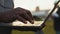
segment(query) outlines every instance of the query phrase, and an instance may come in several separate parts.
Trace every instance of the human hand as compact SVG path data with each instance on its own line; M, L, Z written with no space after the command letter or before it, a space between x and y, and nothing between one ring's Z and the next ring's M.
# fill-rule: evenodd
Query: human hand
M19 7L15 9L16 18L20 21L24 22L22 23L28 23L25 21L28 21L33 24L34 22L33 18L30 11Z
M19 7L5 12L4 13L0 13L0 22L7 22L7 23L15 21L16 19L26 24L27 22L28 21L33 24L34 22L33 18L29 10L27 10Z

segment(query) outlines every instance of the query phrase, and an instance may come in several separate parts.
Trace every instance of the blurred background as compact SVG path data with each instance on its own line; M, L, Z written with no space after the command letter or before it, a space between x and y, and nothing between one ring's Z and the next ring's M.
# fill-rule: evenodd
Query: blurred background
M53 10L54 4L59 0L14 0L14 8L18 7L22 7L22 8L30 10L36 21L37 19L39 21L40 20L44 20L49 13L52 8ZM42 29L44 33L45 34L55 34L54 25L54 23L51 17L47 20L46 25L43 29ZM34 34L34 32L30 31L26 32L28 31L24 31L12 30L12 34Z

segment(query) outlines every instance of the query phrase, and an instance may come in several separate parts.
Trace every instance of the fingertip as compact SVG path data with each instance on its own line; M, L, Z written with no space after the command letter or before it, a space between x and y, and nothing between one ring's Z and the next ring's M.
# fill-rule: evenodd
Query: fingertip
M34 24L34 20L31 20L31 24Z

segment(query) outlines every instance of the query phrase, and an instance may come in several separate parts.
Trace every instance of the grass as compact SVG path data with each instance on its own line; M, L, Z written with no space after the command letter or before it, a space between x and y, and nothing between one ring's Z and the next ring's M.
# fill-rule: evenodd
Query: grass
M54 25L53 21L48 21L47 20L46 25L43 29L44 34L55 34L54 28L53 23ZM23 31L12 30L12 34L34 34L34 32L29 31L25 31L21 32Z
M44 32L44 34L55 34L54 28L54 24L53 21L48 21L47 20L46 25L43 30Z

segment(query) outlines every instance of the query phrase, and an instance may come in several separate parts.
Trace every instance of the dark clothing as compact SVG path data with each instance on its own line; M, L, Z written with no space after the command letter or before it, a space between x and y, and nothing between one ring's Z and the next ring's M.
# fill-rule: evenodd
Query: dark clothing
M60 31L60 18L54 18L54 29L58 31Z
M0 12L4 12L10 9L8 9L8 8L12 8L11 9L15 7L14 6L13 0L0 0ZM9 27L2 27L1 25L0 30L0 34L11 34L12 29ZM3 8L6 7L9 7L7 8ZM4 7L3 7L3 6L4 6Z
M56 31L60 31L60 6L57 11L58 16L59 15L58 19L57 17L53 17L54 21L54 28Z
M0 27L0 34L11 34L12 28L8 27Z
M14 3L13 3L13 0L0 0L0 12L5 12L5 11L9 10L8 8L11 8L11 9L14 8ZM4 7L6 7L5 9ZM9 7L7 8L7 7Z

